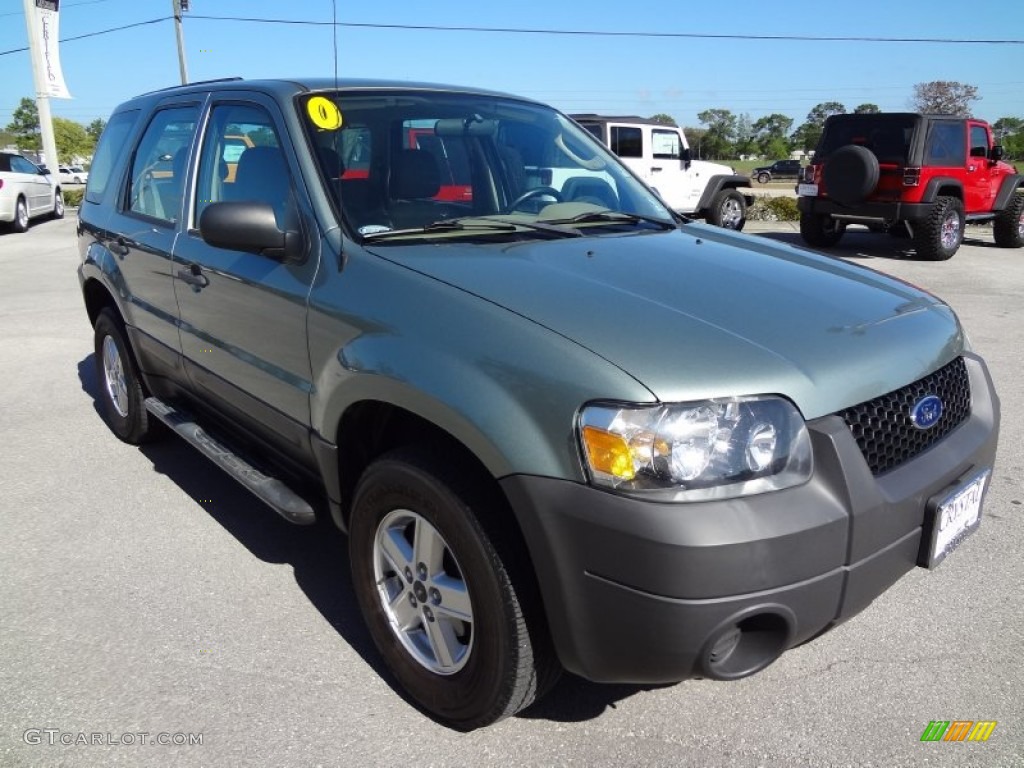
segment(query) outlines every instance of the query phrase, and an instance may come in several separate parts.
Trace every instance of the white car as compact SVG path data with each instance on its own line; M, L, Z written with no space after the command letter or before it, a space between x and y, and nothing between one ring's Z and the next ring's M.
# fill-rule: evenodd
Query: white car
M65 183L84 184L88 181L88 172L81 167L76 165L66 166L63 165L58 168L60 181Z
M48 215L58 219L64 217L64 204L60 186L52 178L36 165L18 154L4 152L0 152L0 224L6 224L18 232L24 232L28 229L30 218Z

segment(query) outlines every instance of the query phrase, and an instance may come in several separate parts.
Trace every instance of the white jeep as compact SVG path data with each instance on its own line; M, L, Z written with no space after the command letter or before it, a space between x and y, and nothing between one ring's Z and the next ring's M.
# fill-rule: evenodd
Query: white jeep
M741 230L746 220L746 208L755 201L752 194L741 191L750 187L750 179L721 164L693 159L683 129L640 117L612 117L593 114L572 114L572 118L610 148L632 171L657 192L669 206L680 213L705 220L709 223L727 228Z

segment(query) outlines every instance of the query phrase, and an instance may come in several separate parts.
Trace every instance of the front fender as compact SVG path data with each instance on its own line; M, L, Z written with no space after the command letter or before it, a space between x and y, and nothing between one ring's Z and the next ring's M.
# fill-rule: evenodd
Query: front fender
M750 178L742 175L716 175L709 178L696 209L698 211L704 211L710 206L715 196L723 189L737 189L750 187L751 183ZM743 195L748 206L753 204L754 200L752 195Z

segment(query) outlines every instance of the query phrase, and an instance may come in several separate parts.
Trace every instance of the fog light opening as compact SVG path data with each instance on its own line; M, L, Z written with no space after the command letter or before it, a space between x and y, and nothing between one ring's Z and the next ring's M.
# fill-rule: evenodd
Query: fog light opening
M702 666L704 675L713 679L732 680L748 676L762 670L778 658L787 646L791 635L790 626L785 617L774 613L759 613L725 623L713 634L707 643Z

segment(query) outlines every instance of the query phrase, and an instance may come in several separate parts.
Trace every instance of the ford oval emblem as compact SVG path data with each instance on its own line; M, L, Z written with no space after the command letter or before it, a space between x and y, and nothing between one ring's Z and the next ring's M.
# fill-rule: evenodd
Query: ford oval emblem
M913 424L919 429L925 430L935 426L941 418L943 411L943 404L941 399L935 395L927 395L914 404L910 412L910 418Z

